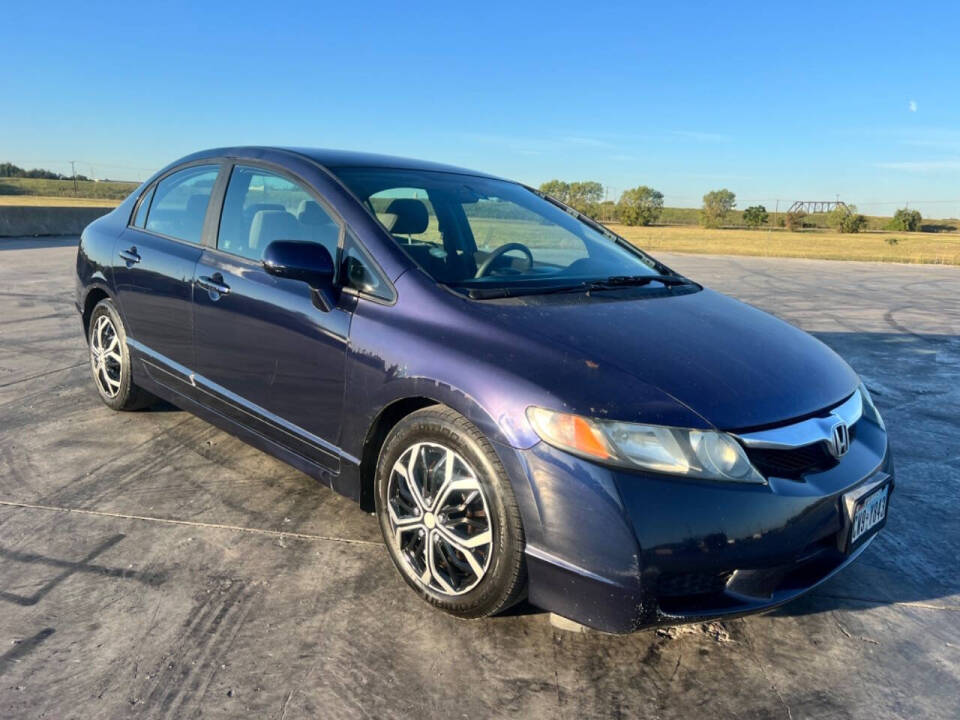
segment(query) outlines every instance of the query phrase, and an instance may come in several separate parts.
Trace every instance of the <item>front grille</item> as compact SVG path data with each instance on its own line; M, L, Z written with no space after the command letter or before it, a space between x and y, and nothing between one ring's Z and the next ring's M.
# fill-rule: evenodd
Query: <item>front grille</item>
M825 470L836 465L837 461L828 451L826 443L821 442L815 444L788 450L778 450L751 448L747 448L747 455L756 468L765 476L773 476L789 478L799 478L808 473Z
M692 573L670 574L661 575L657 582L657 594L666 597L677 597L717 593L722 591L733 573L729 572L722 572L720 573Z
M773 476L791 479L800 479L806 474L825 471L835 466L839 461L830 454L826 441L787 450L776 450L745 447L748 457L760 473L766 477ZM852 443L856 433L855 424L850 430L850 438Z

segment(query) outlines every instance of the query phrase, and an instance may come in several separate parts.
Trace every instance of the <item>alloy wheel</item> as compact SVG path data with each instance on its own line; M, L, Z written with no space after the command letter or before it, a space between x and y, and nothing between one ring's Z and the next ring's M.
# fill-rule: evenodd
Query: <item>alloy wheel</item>
M109 315L104 314L97 317L90 335L90 361L94 377L101 392L107 397L112 399L120 393L123 362L120 341L114 325Z
M493 536L486 496L476 473L466 460L453 450L437 443L420 442L406 448L392 468L387 489L387 505L390 527L399 552L419 583L431 591L450 596L461 595L470 591L482 580L490 565L493 547Z

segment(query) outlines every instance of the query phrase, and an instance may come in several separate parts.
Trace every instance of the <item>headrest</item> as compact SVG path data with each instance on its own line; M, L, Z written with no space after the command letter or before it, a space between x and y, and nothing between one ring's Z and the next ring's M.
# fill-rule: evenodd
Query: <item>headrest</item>
M396 198L390 202L385 212L379 214L381 221L392 234L421 234L427 229L429 222L429 214L426 206L421 200L409 198Z
M307 225L321 225L332 224L333 222L329 215L318 202L311 200L305 199L300 202L297 213L300 223Z
M252 218L258 211L265 210L285 210L284 204L274 203L256 203L248 206L243 211L247 217Z
M296 218L290 213L280 210L260 210L254 215L249 234L249 248L262 250L270 243L276 240L296 240L300 238L300 227Z

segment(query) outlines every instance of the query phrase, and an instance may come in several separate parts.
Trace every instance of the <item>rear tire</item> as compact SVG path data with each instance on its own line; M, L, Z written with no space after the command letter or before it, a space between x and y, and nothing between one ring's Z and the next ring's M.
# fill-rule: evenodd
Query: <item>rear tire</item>
M376 477L376 507L381 530L390 555L404 579L425 601L451 614L468 619L492 615L505 610L525 596L527 579L524 557L524 536L520 515L510 482L488 439L472 423L449 407L438 405L419 410L402 419L388 434L380 453Z
M119 314L111 299L104 299L99 302L92 311L88 327L88 345L91 368L94 384L101 399L111 409L119 411L129 411L141 409L150 405L156 401L156 397L133 382L131 359L126 342L125 330Z

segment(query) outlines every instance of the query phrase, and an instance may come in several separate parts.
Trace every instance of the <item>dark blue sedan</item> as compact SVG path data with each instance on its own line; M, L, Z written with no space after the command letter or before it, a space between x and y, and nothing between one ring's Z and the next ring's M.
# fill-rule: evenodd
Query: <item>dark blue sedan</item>
M856 558L884 524L894 476L885 428L866 388L848 365L823 344L789 325L683 277L592 220L527 186L472 171L412 160L337 151L248 147L201 151L163 169L83 234L77 261L77 303L89 343L92 378L102 400L114 410L133 410L161 397L229 431L376 512L388 551L406 582L429 603L456 615L475 618L503 611L521 599L592 627L612 632L769 610L812 588Z

